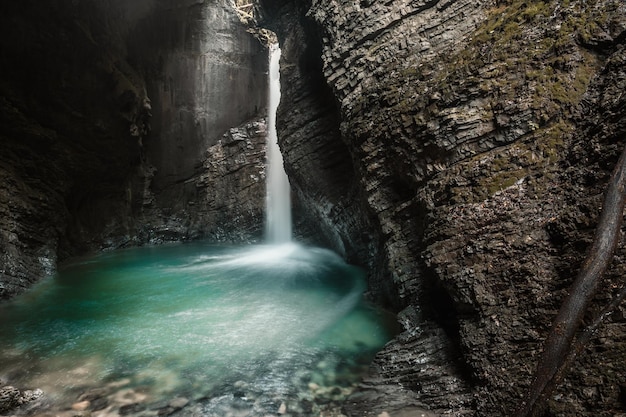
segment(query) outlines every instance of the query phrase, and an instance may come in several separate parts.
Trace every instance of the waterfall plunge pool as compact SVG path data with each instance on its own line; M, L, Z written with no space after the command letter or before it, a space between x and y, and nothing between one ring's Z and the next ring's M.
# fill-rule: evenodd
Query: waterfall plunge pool
M85 408L93 416L129 415L262 416L288 412L292 415L315 415L318 407L343 399L360 379L377 351L393 336L392 318L363 301L364 275L360 269L346 264L333 252L289 243L271 246L227 247L200 242L129 249L104 253L72 263L12 301L0 305L0 379L18 387L44 390L37 406L57 410Z

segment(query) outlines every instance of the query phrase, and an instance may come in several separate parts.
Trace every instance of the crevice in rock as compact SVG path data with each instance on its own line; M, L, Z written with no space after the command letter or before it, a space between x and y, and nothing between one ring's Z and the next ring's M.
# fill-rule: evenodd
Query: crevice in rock
M417 15L427 10L435 7L441 0L430 0L423 3L416 7L407 8L407 13L402 13L400 18L391 20L390 22L371 31L354 43L353 49L356 50L369 41L376 39L383 34L389 32L401 24L403 20ZM353 51L348 50L341 54L340 58L344 59L349 57ZM453 1L445 5L444 10L455 2Z
M444 332L449 342L449 358L453 360L460 377L465 381L470 383L474 381L473 371L471 367L465 359L463 353L462 338L460 330L460 318L468 319L477 312L469 306L466 308L457 304L454 299L444 287L443 284L436 279L435 275L426 270L424 274L420 297L421 302L420 307L424 320L435 322Z

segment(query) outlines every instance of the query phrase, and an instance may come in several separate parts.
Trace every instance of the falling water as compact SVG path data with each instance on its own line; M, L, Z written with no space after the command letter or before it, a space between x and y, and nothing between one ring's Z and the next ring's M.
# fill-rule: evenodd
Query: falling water
M270 47L269 86L269 104L267 150L267 185L266 218L266 238L271 243L285 243L291 241L291 210L289 181L284 169L282 155L277 142L276 121L276 112L281 98L279 64L281 51L277 44Z

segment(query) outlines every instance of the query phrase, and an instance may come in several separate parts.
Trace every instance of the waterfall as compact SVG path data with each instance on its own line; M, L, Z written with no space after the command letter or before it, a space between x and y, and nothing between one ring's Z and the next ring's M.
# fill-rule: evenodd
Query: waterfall
M291 241L291 210L289 181L284 169L282 156L277 142L276 121L276 112L281 98L279 64L281 51L277 44L270 47L268 122L267 150L266 185L267 189L266 204L266 239L271 243L285 243Z

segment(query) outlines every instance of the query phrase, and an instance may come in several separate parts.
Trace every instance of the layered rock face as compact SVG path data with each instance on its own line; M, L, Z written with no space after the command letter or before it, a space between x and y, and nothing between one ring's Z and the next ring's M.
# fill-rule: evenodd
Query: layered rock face
M146 217L141 220L141 235L151 240L209 237L218 240L240 240L260 237L264 197L264 149L268 56L266 48L248 32L238 19L230 1L223 0L218 2L189 1L182 5L174 0L154 7L132 28L128 38L130 54L146 74L147 91L152 103L151 133L144 143L146 159L154 170L150 171L150 202L146 201Z
M99 1L58 1L43 4L36 2L6 3L0 6L0 46L2 51L0 89L0 266L0 298L12 297L55 269L57 261L89 250L206 236L222 240L250 240L261 235L264 200L264 121L267 61L266 50L239 21L228 1L113 0Z
M600 210L603 188L624 143L624 65L626 10L622 1L566 2L479 1L327 1L264 1L264 24L277 32L283 48L283 106L279 111L279 134L292 184L307 210L302 223L320 225L330 244L362 265L379 265L370 273L372 296L397 310L406 330L380 353L360 394L345 405L348 415L377 415L383 411L431 409L440 414L510 416L530 383L548 327L582 261ZM623 306L607 323L569 375L549 406L549 415L612 415L624 410L625 324ZM621 246L588 318L614 295L625 267Z

